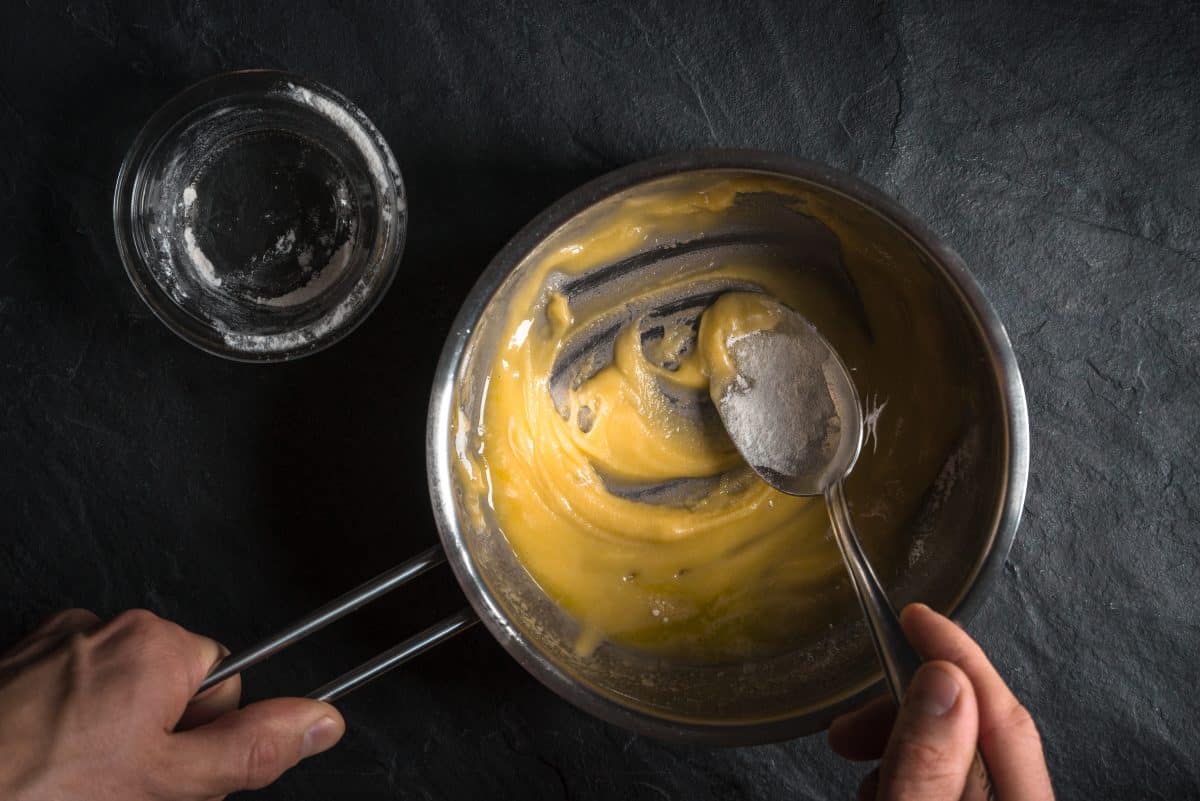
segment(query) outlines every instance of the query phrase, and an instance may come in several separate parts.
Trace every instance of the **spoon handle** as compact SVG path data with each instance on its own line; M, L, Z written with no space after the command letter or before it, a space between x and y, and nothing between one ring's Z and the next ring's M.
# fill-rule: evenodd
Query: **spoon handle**
M833 483L825 492L835 539L850 574L855 591L866 618L872 639L893 697L898 703L921 663L919 656L908 642L901 628L898 615L885 593L863 550L852 524L845 496L843 482L839 480Z
M856 594L866 618L876 651L893 697L898 705L922 661L904 635L896 610L887 597L862 548L851 521L842 479L826 489L825 495L835 539L851 577ZM997 801L989 772L980 752L976 750L968 775L962 801Z

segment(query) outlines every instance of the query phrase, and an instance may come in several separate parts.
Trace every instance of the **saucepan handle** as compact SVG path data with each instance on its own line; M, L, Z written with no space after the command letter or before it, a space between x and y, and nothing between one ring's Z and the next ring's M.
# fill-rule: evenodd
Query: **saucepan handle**
M441 546L433 546L424 552L364 583L246 650L229 656L216 665L200 686L198 694L283 650L444 562L446 558ZM377 678L419 654L465 630L479 621L472 610L466 608L379 655L309 694L309 698L325 701L333 701Z

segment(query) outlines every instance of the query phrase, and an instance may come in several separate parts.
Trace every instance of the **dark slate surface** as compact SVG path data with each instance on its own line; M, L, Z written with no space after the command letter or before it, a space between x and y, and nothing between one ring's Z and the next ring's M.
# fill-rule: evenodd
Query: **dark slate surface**
M964 256L1007 323L1024 370L1033 427L1033 472L1024 523L999 587L971 627L1040 721L1062 799L1198 797L1200 742L1193 681L1200 650L1196 433L1200 240L1200 10L1162 2L1056 3L554 3L108 2L5 3L0 14L0 319L0 642L8 642L53 609L74 603L108 614L141 605L238 646L435 540L422 472L424 408L435 358L458 303L495 250L539 209L589 177L654 153L711 145L765 147L838 165L880 186L938 229ZM175 339L137 300L118 263L110 223L110 193L119 160L141 122L168 96L201 76L240 66L275 66L308 73L353 97L388 137L409 179L412 215L403 281L359 332L331 351L290 366L254 367L222 362ZM543 690L478 629L345 702L351 732L342 746L292 774L257 798L833 799L849 797L861 770L832 758L820 737L756 749L724 750L663 746L594 721ZM444 571L251 675L251 695L304 691L458 605L458 591Z

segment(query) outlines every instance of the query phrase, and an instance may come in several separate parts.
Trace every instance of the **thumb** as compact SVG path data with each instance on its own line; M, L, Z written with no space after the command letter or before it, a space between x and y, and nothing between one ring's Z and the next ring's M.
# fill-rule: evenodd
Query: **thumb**
M925 664L919 669L905 694L880 767L878 801L956 801L963 795L968 771L976 749L978 717L973 687L963 671L950 662L934 661Z
M230 712L199 728L171 735L170 754L173 778L183 788L201 797L221 796L241 790L260 788L276 780L280 775L303 759L331 748L344 734L345 724L341 714L329 704L300 698L278 698L252 704L242 709Z

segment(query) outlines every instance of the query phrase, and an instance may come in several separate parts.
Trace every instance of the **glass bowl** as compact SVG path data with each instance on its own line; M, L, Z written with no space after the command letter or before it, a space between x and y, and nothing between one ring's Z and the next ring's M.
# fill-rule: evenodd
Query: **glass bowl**
M221 73L184 90L155 113L137 136L120 169L114 195L114 227L123 264L137 292L163 323L187 341L215 355L251 362L291 360L319 351L350 333L378 304L396 274L408 222L406 199L399 168L382 135L359 109L337 92L307 78L269 69Z
M755 151L703 151L642 162L606 175L564 197L523 229L494 259L464 303L443 351L434 381L427 428L427 467L434 513L450 563L474 610L505 649L538 679L572 703L610 722L661 738L731 745L774 741L812 732L881 689L881 672L848 579L839 572L816 590L823 606L804 623L807 633L785 652L728 662L687 661L604 641L590 654L577 650L581 625L549 597L519 562L481 494L457 470L457 455L478 449L472 421L479 420L493 357L499 347L510 302L540 260L584 240L611 215L638 208L657 193L700 187L720 177L763 177L790 188L785 202L737 202L696 230L684 226L665 238L650 237L640 246L645 253L686 251L706 238L717 244L747 230L790 245L762 253L803 271L821 263L846 269L855 285L873 290L860 298L868 323L878 325L873 336L901 372L892 406L920 414L925 392L962 400L953 407L960 435L929 450L932 477L927 488L911 497L908 514L889 522L889 537L871 536L881 522L867 513L874 498L855 488L856 478L883 457L866 450L846 489L869 556L891 555L881 580L897 607L918 599L962 621L971 615L1000 572L1018 525L1027 483L1029 434L1022 380L1005 330L958 256L920 222L886 196L849 175L815 163ZM910 417L905 432L917 429Z

